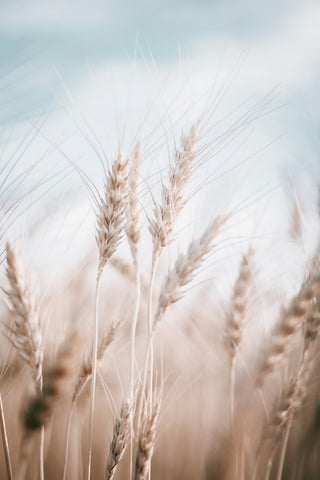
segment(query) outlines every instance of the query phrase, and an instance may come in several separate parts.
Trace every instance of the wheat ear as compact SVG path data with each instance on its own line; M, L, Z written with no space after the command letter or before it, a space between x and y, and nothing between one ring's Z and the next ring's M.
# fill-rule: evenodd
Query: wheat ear
M113 432L113 436L110 447L106 467L105 480L112 480L115 474L118 465L126 449L129 442L130 436L130 422L129 420L132 416L131 408L129 402L124 402L121 407L120 416L116 420Z
M135 465L135 469L134 480L145 480L149 474L150 468L155 442L157 422L158 421L159 403L156 403L153 407L150 412L145 412L139 433L138 442L138 448Z
M299 292L291 301L287 309L284 309L276 326L272 335L270 343L265 353L263 361L260 366L256 382L257 387L261 389L267 376L274 371L278 362L284 356L290 345L290 340L309 313L312 307L312 301L316 298L319 302L320 288L320 275L316 274L304 282Z
M104 193L99 202L97 216L96 241L99 253L99 262L96 283L94 307L94 320L92 356L92 374L90 404L89 442L88 455L87 480L91 480L92 447L93 437L95 397L97 369L98 331L98 304L102 273L105 266L108 260L115 252L122 238L125 221L125 211L128 194L128 160L120 150L117 158L114 162L110 171L108 172L105 184Z
M125 214L124 214L128 196L128 160L120 149L117 159L114 162L111 169L107 175L104 188L104 194L99 200L97 216L96 241L99 252L99 272L101 272L109 259L115 252L122 238L125 219Z
M213 241L221 229L228 219L230 215L223 215L216 218L211 222L201 237L192 241L189 246L187 252L179 255L173 268L169 271L161 288L158 305L153 324L153 330L157 325L164 315L169 306L181 299L184 293L183 288L194 279L195 272L201 265L207 255L213 247Z
M235 359L236 353L242 340L243 330L246 323L246 315L248 306L251 287L252 274L249 262L253 253L251 247L245 256L243 255L238 276L233 289L230 308L229 312L227 316L225 336L230 357L230 418L231 432L233 428L234 409L235 369Z
M7 267L6 272L10 287L10 289L6 292L12 305L13 317L13 324L9 327L13 335L12 342L23 361L30 366L36 388L41 392L42 384L43 345L38 312L35 306L35 300L28 287L20 257L16 248L7 243L6 248Z
M185 204L184 193L186 185L190 178L195 168L195 160L198 154L197 145L201 137L200 124L198 122L191 127L188 135L182 137L181 148L175 151L173 165L171 166L168 181L168 185L162 184L161 203L154 202L153 219L148 218L149 229L153 240L153 256L155 257L159 255L162 249L174 240L173 231L174 222Z

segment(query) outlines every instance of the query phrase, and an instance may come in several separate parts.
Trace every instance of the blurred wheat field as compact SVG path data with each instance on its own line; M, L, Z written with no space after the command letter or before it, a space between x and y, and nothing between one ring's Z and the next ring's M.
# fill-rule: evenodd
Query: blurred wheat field
M294 187L286 239L280 239L297 259L292 268L281 270L283 252L274 239L267 239L267 248L240 222L248 203L234 206L228 201L205 206L206 215L179 241L186 210L194 200L193 180L204 174L206 162L215 160L220 148L259 116L265 107L267 97L215 138L206 124L210 111L205 111L188 126L168 149L169 160L167 166L146 179L143 165L147 157L145 145L135 139L127 152L121 145L108 164L102 159L104 185L97 186L76 166L90 197L95 218L95 244L93 237L90 249L61 282L48 284L42 279L36 289L32 280L37 270L25 260L23 239L12 243L8 227L20 201L7 195L14 192L15 180L9 189L4 178L2 200L9 212L1 218L2 265L0 383L1 405L1 479L178 479L239 480L277 479L319 479L319 377L320 287L319 248L316 238L311 252L305 246L308 224ZM128 248L125 256L120 249L125 243ZM205 189L207 178L199 183Z

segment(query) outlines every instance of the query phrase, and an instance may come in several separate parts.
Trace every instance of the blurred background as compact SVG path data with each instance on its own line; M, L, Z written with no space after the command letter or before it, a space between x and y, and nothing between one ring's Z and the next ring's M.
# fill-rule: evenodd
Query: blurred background
M237 224L241 235L280 239L283 231L289 228L293 213L293 199L297 197L307 222L315 221L319 172L319 139L320 7L317 1L284 0L264 2L227 0L142 1L56 0L0 2L0 133L3 212L10 206L20 217L18 231L11 235L28 237L46 221L40 236L49 235L49 243L58 249L62 238L63 252L67 251L66 237L71 239L72 252L79 251L74 245L81 236L79 232L93 230L92 201L86 184L76 168L81 168L99 189L104 181L102 163L110 164L120 144L129 152L138 138L145 147L145 196L159 184L159 176L170 160L170 150L180 137L204 111L208 112L204 142L213 142L234 128L249 111L251 116L244 128L239 128L216 154L210 153L193 185L196 201L185 214L182 224L187 227L188 238L195 232L194 213L203 221L208 215L208 203L213 206L212 215L223 209L236 209L239 213ZM62 214L57 207L62 201L65 207ZM3 236L9 222L2 226ZM71 259L70 246L66 261ZM40 244L35 248L39 257Z

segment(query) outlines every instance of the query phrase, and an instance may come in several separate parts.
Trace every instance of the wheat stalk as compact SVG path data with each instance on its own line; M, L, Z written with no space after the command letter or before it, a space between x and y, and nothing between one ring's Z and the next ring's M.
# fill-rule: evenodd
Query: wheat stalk
M96 387L97 365L98 333L98 303L102 272L108 260L115 252L122 238L125 221L125 210L127 202L128 192L128 160L120 149L118 156L107 175L104 191L104 196L100 198L99 206L97 216L96 241L99 253L99 261L96 285L94 307L94 325L92 355L92 376L90 402L89 446L88 453L88 464L87 479L90 480L91 476L92 449L94 422L95 393Z
M135 360L136 356L135 352L136 330L140 306L141 292L140 265L138 253L138 247L141 235L141 210L139 202L140 174L142 159L142 149L139 142L135 148L133 154L130 158L129 181L129 188L128 201L126 211L126 233L132 256L134 269L134 277L136 294L135 305L131 325L131 332L130 363L131 370L130 377L130 400L132 403L132 409L130 417L130 479L132 475L133 463L133 439L134 435L133 416L135 407L134 402L135 368Z

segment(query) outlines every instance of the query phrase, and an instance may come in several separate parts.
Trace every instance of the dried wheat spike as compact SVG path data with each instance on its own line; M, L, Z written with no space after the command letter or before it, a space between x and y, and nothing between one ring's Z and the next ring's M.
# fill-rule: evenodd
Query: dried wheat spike
M253 252L251 248L250 248L246 256L244 254L241 262L239 274L234 286L231 302L230 310L227 318L225 335L228 345L231 358L235 356L238 347L241 342L243 332L246 322L246 316L251 288L252 274L249 262Z
M149 230L152 236L153 244L153 253L154 257L158 256L163 248L172 242L174 238L173 231L173 226L176 219L186 202L183 196L186 185L194 170L195 166L195 162L198 152L196 146L201 137L200 130L200 124L197 123L192 126L188 135L182 137L181 150L176 150L174 158L174 163L170 170L168 181L168 185L162 185L161 203L154 202L153 219L148 218Z
M154 406L154 407L149 415L145 415L142 420L141 430L139 434L138 445L138 449L136 458L135 471L135 480L145 480L147 477L149 472L151 460L153 453L155 442L156 431L158 416L159 407L159 403Z
M105 476L105 480L111 480L114 476L118 465L124 453L129 442L130 434L130 407L128 402L124 402L121 407L120 416L116 420L114 427L113 433L113 437L111 443L108 456Z
M78 398L83 388L89 379L92 374L92 355L91 355L83 361L75 387L72 399L72 402L75 402ZM119 323L111 323L111 324L107 331L101 340L98 347L97 356L97 361L101 362L107 349L111 344L114 341L116 332L119 326Z
M6 244L7 265L6 272L10 287L7 293L9 299L12 305L13 317L13 323L9 328L13 335L12 342L21 358L30 366L36 387L40 390L42 380L43 344L38 312L35 306L35 300L27 285L21 260L17 250L8 243Z
M56 361L53 366L44 377L43 391L36 396L30 401L24 417L24 425L26 430L30 432L38 430L47 423L51 416L54 408L58 401L64 394L68 393L72 384L72 380L77 369L81 340L79 334L73 334L73 336L64 342L58 353Z
M206 256L212 248L212 242L229 217L229 215L225 215L223 216L219 216L212 222L210 224L201 237L191 242L186 253L179 255L173 268L169 271L161 288L158 306L154 321L154 326L160 321L169 306L182 298L183 294L182 288L192 281L196 270L200 267Z
M137 246L139 242L141 233L141 212L139 204L139 197L140 171L142 160L142 151L141 144L137 143L132 156L130 157L129 178L129 183L128 202L126 206L126 233L131 251L133 259L136 259L137 255Z
M97 217L96 242L99 250L99 272L101 272L109 258L114 254L122 237L122 232L124 227L125 217L124 213L128 195L128 160L120 150L119 154L107 176L104 191L104 196L100 198L99 203Z
M283 358L290 344L290 340L299 327L306 319L311 309L314 301L320 302L320 275L317 274L305 281L296 297L293 298L288 308L283 310L278 323L276 325L271 340L264 357L264 360L260 367L257 379L257 385L259 389L262 386L266 377L274 371L279 360Z

